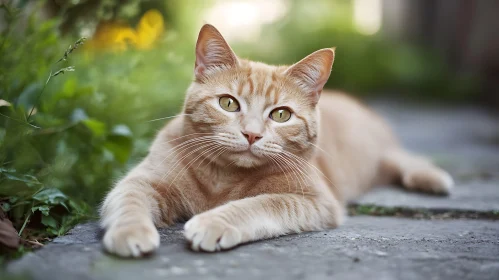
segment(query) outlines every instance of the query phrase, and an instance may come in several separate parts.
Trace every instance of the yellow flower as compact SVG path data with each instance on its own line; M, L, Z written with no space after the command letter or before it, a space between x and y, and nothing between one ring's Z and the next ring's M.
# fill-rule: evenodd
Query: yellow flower
M137 27L137 35L138 39L136 45L137 49L150 49L153 45L160 37L164 30L164 22L161 13L156 10L150 10L146 12L140 20Z
M98 26L93 37L88 44L90 48L99 49L110 49L114 51L121 51L126 50L130 45L138 49L150 49L163 33L164 29L164 23L163 18L160 12L156 10L149 10L143 15L138 24L136 29L131 28L128 24L119 22L101 22Z

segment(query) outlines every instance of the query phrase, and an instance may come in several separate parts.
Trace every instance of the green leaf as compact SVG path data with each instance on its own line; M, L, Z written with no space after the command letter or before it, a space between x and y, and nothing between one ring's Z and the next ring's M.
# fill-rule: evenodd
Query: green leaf
M67 205L64 201L61 201L59 204L65 208L68 212L70 211Z
M4 203L0 203L1 208L4 212L8 212L11 208L11 205L8 203L6 202L2 202Z
M61 93L61 97L69 98L73 97L76 90L77 85L77 81L76 78L72 77L73 78L70 78L65 82Z
M15 175L11 173L3 173L4 176L9 180L22 182L29 186L30 187L37 186L41 185L41 184L35 176L27 174L17 175L18 174Z
M111 152L118 161L122 163L126 163L131 153L132 149L132 138L116 135L110 135L104 145L104 147Z
M4 173L5 172L10 173L14 173L16 170L12 168L6 168L0 167L0 173Z
M89 211L88 207L89 206L82 202L78 203L77 202L73 200L69 200L69 205L73 211L71 212L74 213L84 213Z
M36 211L40 211L44 216L48 216L51 208L49 205L39 205L41 206L36 206L31 208L31 210L34 214Z
M114 126L112 130L112 134L115 135L130 137L132 137L133 136L131 131L129 127L123 124L119 124L119 125Z
M67 196L64 194L59 190L54 188L49 188L51 189L46 189L41 191L33 196L32 198L35 200L45 203L53 205L63 205L64 202L67 201Z
M72 122L77 123L82 121L88 119L88 116L84 110L80 108L76 108L72 113L70 118Z
M6 129L2 128L0 128L0 143L3 143L5 138L6 133Z
M106 132L106 127L105 123L102 122L95 119L89 119L91 118L82 121L82 123L91 131L94 136L99 137L103 136Z
M51 216L42 216L41 221L42 224L51 228L56 229L58 228L58 224L56 220Z
M41 85L38 83L32 83L25 87L21 93L20 93L18 98L16 102L17 106L19 106L25 109L26 110L30 108L35 105L34 103L36 99L37 93L38 95L41 89Z

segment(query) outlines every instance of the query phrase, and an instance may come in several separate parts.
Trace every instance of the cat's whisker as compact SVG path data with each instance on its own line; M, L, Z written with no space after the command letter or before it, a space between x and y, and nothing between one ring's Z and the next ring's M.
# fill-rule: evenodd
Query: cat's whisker
M288 159L291 161L295 162L294 166L302 175L303 176L309 179L312 184L314 181L312 177L306 173L306 169L305 171L304 169L296 159L291 158L290 159L288 155ZM317 173L316 175L318 176ZM289 154L291 154L290 152Z
M206 135L208 134L208 136L216 136L212 133L192 133L185 135L172 139L168 141L163 142L161 142L165 144L168 143L175 141L179 139L195 135L197 135L201 134Z
M306 142L310 144L321 151L327 155L331 158L333 159L334 157L322 148L319 146L309 141Z
M212 158L208 164L209 164L216 158L222 154L226 149L225 147L220 145L216 143L212 143L216 145L211 147L207 148L207 150L200 153L196 158L192 160L179 172L170 185L172 185L175 181L179 175L183 174L186 170L200 158L203 156L207 156L201 161L200 165L206 158L212 157ZM216 153L218 152L218 154L214 157L211 156Z
M161 166L167 158L176 152L177 154L189 148L197 145L198 144L204 143L217 136L201 136L203 137L198 137L193 139L187 140L173 147L169 150L166 152L168 153L164 158L154 169L155 170Z
M202 142L206 137L211 137L209 136L202 136L204 137L199 137L192 139L187 140L174 146L165 152L167 153L163 160L160 162L158 164L154 169L155 170L163 164L166 159L176 151L178 152L184 148L181 148L187 146L191 144L198 143Z
M151 120L145 121L148 122L152 122L162 120L174 118L178 116L191 115L193 114L179 114L177 115L169 116L167 117L159 118Z
M201 145L207 144L210 142L207 140L202 140L204 141L199 141L187 144L182 147L178 147L177 149L173 151L169 154L165 156L161 162L152 170L156 171L158 168L162 167L164 161L165 162L170 156L174 156L172 157L175 158L182 156L184 152L188 151L193 148L199 147Z
M184 159L201 149L214 145L214 144L210 142L211 143L205 143L200 146L189 152L185 155L178 159L176 161L172 166L169 172L162 177L160 181L161 182L171 174L175 169Z
M220 152L214 157L209 161L208 165L210 164L217 158L226 151L227 151L227 148L223 146L222 147L222 148Z
M287 159L280 154L275 154L277 157L283 161L283 163L287 163L288 167L290 167L293 174L297 180L297 181L302 193L303 196L304 194L304 188L303 184L307 184L306 183L304 179L297 171L297 169L293 162L291 160Z
M295 158L301 162L313 168L315 171L320 173L331 185L336 191L340 191L339 190L331 180L321 171L315 166L304 159L291 153L285 151L283 152Z
M217 149L221 147L216 143L211 143L211 145L205 148L207 149L203 151L193 159L188 162L178 173L174 178L170 184L170 186L172 186L177 178L182 174L193 164L200 158L204 155L210 153L208 152L215 150L219 150Z
M209 140L217 139L217 136L202 136L196 138L185 141L171 149L170 148L171 153L165 157L162 162L164 162L169 156L176 151L173 149L177 149L176 153L179 154L188 149L199 145L203 145L195 149L186 155L176 161L171 170L160 179L160 183L166 178L176 169L180 162L191 154L201 149L209 146L214 143ZM191 209L191 213L195 213L194 209L187 200L184 199L188 205L187 206ZM185 197L183 193L181 188L177 188L180 194L183 198ZM173 185L173 181L170 185ZM178 146L183 146L182 148Z
M298 169L302 171L302 173L306 175L309 180L314 181L314 179L305 171L309 171L305 169L306 168L302 166L300 161L293 157L291 157L287 154L283 154L283 156L287 157L287 158L295 163ZM318 176L317 173L316 176Z
M277 160L271 155L269 155L269 159L271 159L281 170L285 176L286 179L288 184L288 192L292 191L291 190L291 185L289 179L287 175L287 173L282 167L279 163L278 160Z
M220 150L218 149L217 148L214 152L202 159L200 163L198 164L197 168L199 168L206 158L208 158L212 156L212 154L213 154ZM219 146L219 148L226 149L224 143L223 145L222 141L217 141L216 139L212 141ZM208 164L212 164L211 163L213 160L213 158L212 158ZM219 138L218 140L220 140Z
M172 173L177 167L180 163L180 162L193 153L201 149L209 147L213 145L213 143L206 143L208 144L203 144L202 146L195 149L184 156L180 159L177 160L168 173L163 176L159 181L160 183ZM196 212L190 203L190 201L186 199L182 191L182 188L176 188L179 192L182 197L184 202L187 203L188 207L189 207L192 214L196 213ZM173 185L173 181L169 186L171 187Z
M312 177L306 173L306 170L304 170L301 164L304 164L309 166L313 168L315 172L316 176L320 177L319 176L316 171L318 169L304 159L297 156L291 153L284 151L283 150L283 155L287 155L284 157L290 161L294 162L295 163L291 165L294 167L292 168L297 170L306 177L313 183L314 181ZM331 184L334 188L334 185L323 173L318 170Z
M305 168L298 162L291 159L290 160L294 162L295 167L297 170L302 176L305 180L305 178L308 179L308 183L310 184L307 189L307 190L310 189L311 185L314 184L315 180L310 176Z
M317 178L320 178L319 174L317 174L317 170L315 166L310 163L306 160L300 157L288 152L284 152L285 156L286 156L296 162L297 162L298 166L299 166L303 169L304 167L300 164L304 164L304 165L312 168ZM325 175L321 173L324 177Z
M200 162L197 166L196 169L199 169L203 162L208 158L213 157L211 156L219 151L219 150L224 148L223 146L218 143L216 144L218 144L218 148L213 151L208 155L205 156ZM212 163L211 162L211 160L210 160L208 164Z
M237 160L234 160L232 161L228 164L224 167L226 168L235 163Z
M215 140L216 144L218 145L218 149L217 149L208 155L204 157L200 163L198 164L197 168L199 168L206 158L208 158L212 157L211 159L208 163L208 165L211 164L211 163L215 158L219 156L219 154L218 154L214 157L213 158L212 155L220 151L220 150L225 151L228 149L223 144L218 141Z
M210 158L211 156L211 160L206 164L209 165L217 158L226 151L228 150L227 148L222 145L223 146L220 146L214 151L208 155L202 160L198 166L198 168L199 168L206 158ZM212 155L216 153L218 153L217 152L219 153L214 156Z

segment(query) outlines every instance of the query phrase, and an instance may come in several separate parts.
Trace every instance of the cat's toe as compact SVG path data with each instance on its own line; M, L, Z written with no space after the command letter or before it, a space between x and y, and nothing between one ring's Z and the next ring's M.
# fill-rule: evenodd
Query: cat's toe
M152 223L143 223L145 224L116 225L107 230L104 236L103 241L104 248L110 253L123 257L140 257L152 253L159 247L160 241L159 233Z
M184 234L186 238L190 243L191 249L195 251L202 251L213 252L231 248L241 243L241 233L234 227L230 225L221 218L214 216L201 214L193 217L192 219L187 222L184 228Z

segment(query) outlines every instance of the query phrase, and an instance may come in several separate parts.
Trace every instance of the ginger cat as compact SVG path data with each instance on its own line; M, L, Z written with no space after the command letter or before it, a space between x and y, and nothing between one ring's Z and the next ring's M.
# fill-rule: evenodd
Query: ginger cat
M101 211L101 225L106 231L102 242L106 250L117 255L138 257L158 249L160 238L156 227L168 226L177 221L187 220L184 233L193 250L214 251L232 248L242 243L296 232L320 230L340 226L345 216L344 204L374 185L399 182L407 189L436 193L447 193L453 185L452 177L426 159L408 152L399 145L389 128L380 117L356 101L340 93L321 92L329 77L335 54L334 49L328 48L316 51L292 66L273 66L241 59L236 56L219 32L212 25L203 25L196 46L195 79L187 91L183 113L167 124L157 136L147 157L113 188L104 201Z

